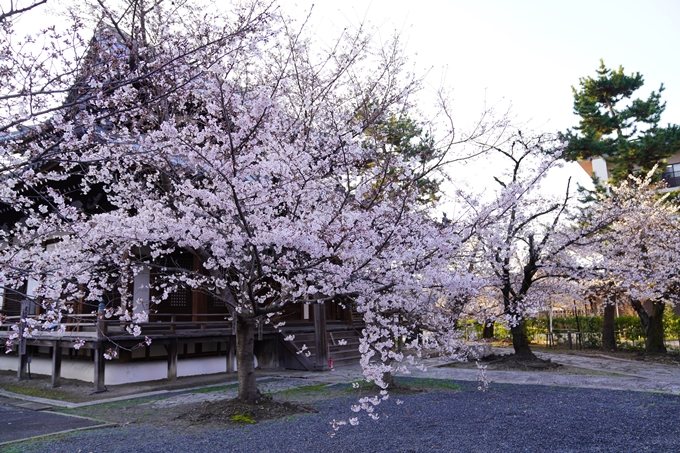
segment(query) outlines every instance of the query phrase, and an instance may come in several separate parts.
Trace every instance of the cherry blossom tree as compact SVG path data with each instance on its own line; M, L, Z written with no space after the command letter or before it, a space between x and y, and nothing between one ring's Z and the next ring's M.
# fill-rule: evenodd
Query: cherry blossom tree
M21 15L25 13L46 3L48 0L36 0L36 1L23 4L20 2L11 1L8 8L0 7L0 23L4 24Z
M484 281L486 301L500 301L502 315L499 319L510 325L514 348L516 356L533 358L526 332L526 319L535 316L549 298L555 295L575 294L578 286L573 284L582 266L578 260L578 249L591 245L594 240L592 236L611 222L616 212L597 211L587 223L579 222L577 205L569 183L564 187L564 195L560 198L544 194L540 185L548 176L549 170L559 165L559 143L552 135L524 133L506 122L493 141L477 143L486 149L485 158L503 162L503 173L493 177L499 188L491 194L491 202L467 194L463 199L478 212L486 208L488 220L475 229L478 245L473 264L474 270ZM487 307L486 315L481 319L487 322L494 320L493 307Z
M14 289L31 277L38 282L33 299L44 307L40 320L17 329L23 334L58 323L72 301L82 299L97 304L105 292L118 291L120 307L106 307L106 316L119 316L136 336L147 313L139 310L127 284L146 268L157 270L155 303L181 287L202 291L224 304L236 327L239 399L249 403L259 399L254 372L254 333L258 324L272 320L287 304L351 300L368 324L361 345L366 376L377 382L406 357L394 348L394 339L410 333L404 314L434 313L440 299L470 292L470 279L448 267L461 242L430 217L430 206L422 201L423 185L430 185L451 144L450 131L433 159L395 150L394 136L374 132L394 118L403 118L412 111L411 98L419 87L418 80L404 70L406 61L397 38L376 47L370 31L361 25L345 31L333 46L323 50L312 45L304 30L268 4L253 2L227 13L180 4L169 9L139 1L123 2L119 10L101 2L94 12L102 21L77 64L64 60L56 89L40 89L53 97L36 107L32 96L6 97L2 154L4 183L0 200L15 212L16 221L2 230L1 286ZM190 255L200 266L188 269L173 261L178 252ZM454 333L436 340L453 351ZM77 22L73 33L83 31ZM47 81L49 72L37 75Z
M240 45L251 41L256 31L262 32L265 19L271 14L259 3L236 8L228 23L218 13L202 15L202 19L215 19L218 25L183 33L183 28L200 9L176 6L170 11L144 9L144 1L121 4L120 13L104 6L81 19L74 10L70 12L71 25L62 31L53 27L23 38L16 33L10 20L3 22L2 56L0 60L1 143L0 170L2 177L3 228L1 242L5 244L1 280L4 293L10 296L31 280L39 285L30 295L19 290L18 296L44 306L40 319L24 319L9 338L8 347L18 338L29 336L35 328L54 328L77 301L91 302L96 308L104 293L117 292L130 282L132 261L120 266L121 248L104 240L88 244L88 238L79 234L78 225L91 215L118 207L103 194L112 179L111 174L99 181L87 176L102 158L93 152L98 144L108 143L115 148L117 139L126 140L117 128L121 125L139 137L163 120L168 106L168 98L180 87L189 88L192 81L203 74L209 58L219 59L224 52L238 52ZM146 321L146 313L134 313L131 307L117 313L126 321ZM37 2L32 8L13 9L15 16L41 5ZM103 24L93 29L86 26L85 19ZM128 329L138 336L140 327L133 325ZM85 34L95 34L89 42L81 37Z
M664 186L652 182L652 172L645 176L631 176L617 186L609 187L609 194L602 194L600 202L603 206L597 209L621 211L622 215L603 232L593 259L593 266L608 276L612 286L628 300L640 318L646 337L645 348L648 353L662 353L667 351L664 344L663 315L666 304L675 305L680 297L679 265L676 258L680 250L677 243L680 226L677 221L678 205L667 202L667 197L660 194L658 190ZM645 301L651 306L651 314L644 308Z

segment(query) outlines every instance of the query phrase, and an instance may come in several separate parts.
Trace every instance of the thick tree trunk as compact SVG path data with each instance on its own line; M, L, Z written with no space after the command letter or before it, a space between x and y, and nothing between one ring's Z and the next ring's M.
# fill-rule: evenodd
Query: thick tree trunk
M262 396L257 387L254 370L254 347L255 321L251 318L243 318L237 315L236 342L237 374L238 376L239 390L238 399L242 402L251 404L258 402Z
M513 343L513 347L516 355L520 356L535 357L529 346L529 341L528 337L526 333L526 324L524 320L522 320L516 325L511 327L511 331Z
M616 311L616 306L613 304L606 304L604 307L603 326L602 331L602 349L605 351L614 351L617 349L614 323Z
M486 320L483 327L482 338L485 339L493 339L494 337L494 321L490 320Z
M395 380L393 373L389 372L384 372L382 377L383 383L387 384L388 388L393 388L395 385Z
M665 305L662 301L653 302L652 307L652 313L650 316L639 301L632 301L633 308L635 309L640 319L645 332L645 352L650 353L666 353L667 351L664 342L663 316Z
M646 328L646 340L645 344L647 353L666 353L667 351L664 342L663 315L665 306L663 302L655 302L653 305L653 311L650 317L649 325Z

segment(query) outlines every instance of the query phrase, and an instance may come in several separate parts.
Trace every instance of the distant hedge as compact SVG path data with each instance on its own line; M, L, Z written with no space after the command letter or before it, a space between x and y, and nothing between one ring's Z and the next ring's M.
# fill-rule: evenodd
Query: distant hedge
M601 346L601 337L603 321L602 316L573 316L568 317L553 317L553 332L557 342L566 342L568 330L573 333L580 332L582 338L583 346L589 348L597 348ZM615 318L614 326L617 336L617 342L621 348L635 347L635 343L644 341L644 330L638 315L623 315ZM665 310L663 322L666 339L677 339L680 335L680 317L669 310ZM546 335L549 330L549 319L545 318L527 319L527 332L530 338L536 335ZM498 340L511 340L510 329L502 323L496 323L494 327L494 338ZM473 327L477 336L481 338L483 325L470 320L467 324L468 328Z

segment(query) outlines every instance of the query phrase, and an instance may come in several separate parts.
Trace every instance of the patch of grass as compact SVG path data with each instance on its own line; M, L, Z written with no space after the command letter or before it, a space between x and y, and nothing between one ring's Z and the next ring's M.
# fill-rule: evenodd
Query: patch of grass
M3 448L0 448L0 452L3 453L23 453L25 450L26 442L21 442L23 443L7 445Z
M256 420L252 418L253 417L248 414L234 414L230 419L230 421L237 423L252 424L256 424L257 422Z
M272 394L274 395L288 397L301 394L314 393L324 392L324 391L328 390L328 384L321 383L323 384L317 384L299 387L280 391Z
M423 378L396 378L395 381L400 385L407 386L422 387L430 389L438 389L459 390L463 390L464 387L449 380L445 379Z
M28 396L44 398L58 400L65 400L66 396L61 392L52 390L28 387L17 385L13 385L3 385L2 388L7 391Z
M400 393L401 391L410 389L419 391L424 390L463 390L464 387L451 381L446 379L424 378L398 377L394 379L394 386L389 387L387 391ZM365 381L356 381L351 384L342 384L339 386L334 386L334 389L339 389L353 394L357 393L374 392L378 392L383 389L377 387L373 382Z
M71 409L67 408L55 408L56 411L67 414L76 414L87 413L95 411L102 411L114 409L123 409L132 406L146 403L162 399L162 397L145 397L143 398L131 399L95 404L79 408L75 408Z
M374 386L373 382L364 380L356 381L349 384L341 383L331 385L333 386L328 387L333 390L339 390L345 392L354 394L354 393L369 389L378 388Z

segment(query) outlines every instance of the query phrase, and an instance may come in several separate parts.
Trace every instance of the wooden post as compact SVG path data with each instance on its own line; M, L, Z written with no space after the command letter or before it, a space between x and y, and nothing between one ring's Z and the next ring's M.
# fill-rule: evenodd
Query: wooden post
M104 349L104 343L98 341L95 346L93 350L94 356L94 392L99 393L103 392L107 390L105 386L105 358L103 357Z
M192 316L192 322L198 323L208 321L208 319L205 315L209 312L208 305L208 295L200 290L192 290L191 294ZM193 272L206 275L205 269L203 268L202 261L198 256L193 256L192 268ZM201 324L200 328L205 330L205 325Z
M170 341L170 345L168 349L168 362L167 379L174 382L177 378L177 371L178 349L178 342L177 338L172 338Z
M229 309L229 316L231 316L231 335L227 339L227 368L226 366L227 373L231 374L235 373L236 343L237 317L236 313L234 309Z
M26 327L25 319L28 317L29 300L25 299L21 301L20 315L21 315L19 326L19 342L17 350L18 354L18 367L17 376L19 380L25 380L28 376L27 372L28 360L27 349L26 344L26 340L23 334Z
M97 338L102 340L105 336L106 332L106 326L104 318L105 314L105 310L106 310L104 302L100 302L97 313L97 317L95 321Z
M326 314L325 305L322 303L313 305L314 317L315 341L316 357L314 369L320 371L330 370L328 360L328 346L326 328Z
M53 343L52 358L52 373L51 384L53 388L60 387L61 385L61 372L62 350L61 345L59 340L55 340Z
M231 335L227 340L227 368L226 366L227 373L234 374L235 370L234 364L236 352L235 347L235 336Z

